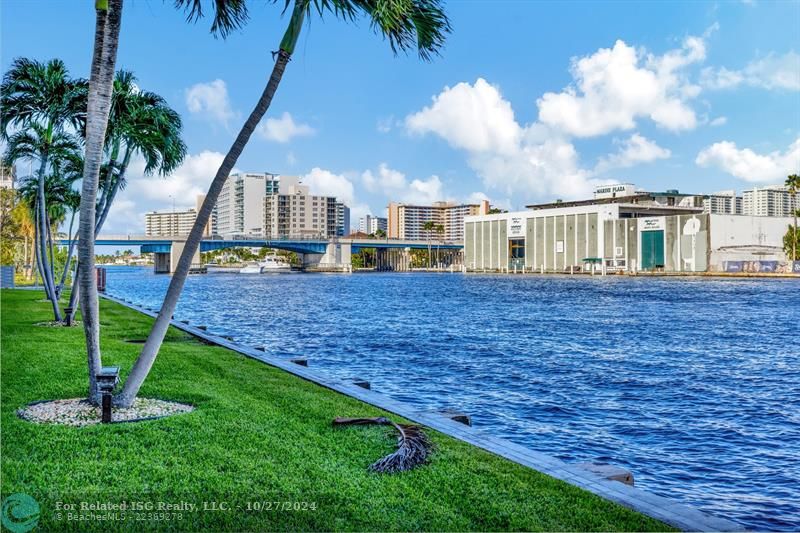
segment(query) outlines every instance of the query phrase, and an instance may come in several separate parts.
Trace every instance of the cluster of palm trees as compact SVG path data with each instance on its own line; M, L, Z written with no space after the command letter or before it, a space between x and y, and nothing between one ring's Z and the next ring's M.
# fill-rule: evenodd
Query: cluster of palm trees
M186 242L155 323L120 392L113 398L116 405L127 407L133 403L156 358L176 307L195 254L223 185L249 140L269 108L294 51L305 21L316 14L320 19L326 14L350 22L364 16L374 31L385 39L394 53L415 50L422 60L429 60L439 52L451 27L440 0L274 0L282 14L289 13L288 24L277 50L272 53L273 66L266 85L254 108L248 116L215 174ZM86 95L75 108L81 115L66 113L63 120L59 117L59 132L77 134L83 146L83 165L79 212L77 284L71 294L80 293L81 314L86 342L90 400L97 402L99 398L95 378L101 367L99 309L96 280L94 276L94 238L107 213L107 207L123 183L124 168L132 152L139 151L144 157L155 156L149 170L167 171L175 160L165 156L167 149L180 147L181 158L183 154L182 142L151 152L124 137L133 130L115 124L114 78L124 0L95 0L95 34L88 91L85 82L80 83L81 93ZM232 31L241 28L248 20L246 0L175 0L174 5L186 12L189 22L205 17L205 6L213 13L211 32L224 38ZM42 168L36 179L43 189L49 166L48 155L44 154ZM47 114L37 112L34 118L14 120L21 127L40 122ZM42 192L40 221L45 222L45 200ZM45 256L44 240L40 240L40 258ZM54 311L58 314L57 298L53 289Z
M72 322L78 290L73 291L66 313L62 314L60 299L71 270L75 246L75 222L80 210L81 196L74 186L83 178L88 82L82 79L73 79L62 61L55 59L46 63L19 57L5 74L0 89L0 105L3 110L0 132L5 143L4 164L25 168L26 162L32 173L21 177L18 191L19 199L30 211L34 226L35 264L47 297L52 304L55 321ZM167 174L176 168L185 157L186 147L180 137L182 124L179 116L159 95L140 90L132 73L122 70L116 74L112 91L112 105L104 145L98 211L101 215L95 223L95 233L99 232L118 192L125 184L127 169L132 157L139 155L145 160L145 172ZM57 246L57 231L68 219L67 234L70 242L61 272L55 272L54 250Z
M428 264L427 266L429 270L432 266L431 262L432 250L431 251L432 245L432 235L435 231L440 241L445 231L444 225L438 224L432 220L427 220L423 225L423 230L426 231L428 244ZM438 260L438 244L437 246L437 262Z

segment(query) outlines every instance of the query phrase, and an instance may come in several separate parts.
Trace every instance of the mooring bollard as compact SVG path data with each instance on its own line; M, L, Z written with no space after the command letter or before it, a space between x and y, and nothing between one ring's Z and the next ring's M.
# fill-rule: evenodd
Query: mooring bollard
M471 417L467 414L452 410L445 409L437 411L437 413L456 422L458 422L468 426L472 426Z
M580 463L575 466L582 469L593 473L605 479L616 481L632 486L634 486L634 479L633 475L630 471L620 467L603 463Z
M110 423L112 415L112 393L119 380L119 366L102 367L100 372L96 376L97 386L102 395L101 418L101 423Z
M299 358L294 358L290 359L290 362L301 366L308 367L308 359L303 357L297 357Z
M357 386L368 390L371 390L371 386L369 381L358 378L352 379L352 383Z

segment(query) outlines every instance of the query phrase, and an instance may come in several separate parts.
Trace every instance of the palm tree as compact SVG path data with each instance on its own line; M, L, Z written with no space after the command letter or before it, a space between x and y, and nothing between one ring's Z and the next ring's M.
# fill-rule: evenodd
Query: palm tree
M423 225L423 230L427 232L428 254L428 260L427 262L429 270L431 267L431 256L432 252L431 239L432 232L435 230L436 226L435 222L431 220L427 220Z
M96 376L101 368L99 333L99 307L96 280L94 273L94 233L96 221L96 199L112 94L123 4L123 0L95 0L96 18L94 42L86 109L85 150L78 236L78 264L83 266L77 269L78 284L72 284L79 289L84 330L86 340L89 384L88 398L96 403L99 396L96 385Z
M450 28L448 20L438 0L294 0L289 23L277 52L273 52L274 64L270 78L258 102L244 124L216 173L185 244L157 319L132 369L120 395L116 400L120 405L129 406L133 402L159 351L202 236L223 185L255 129L269 108L297 42L305 18L315 12L321 16L326 12L350 22L362 14L368 18L373 29L387 39L393 52L415 49L423 60L428 60L439 51ZM215 1L216 11L215 25L222 30L241 24L247 16L243 1L221 3ZM188 7L190 18L202 16L200 0L176 0L176 4ZM293 2L285 0L285 12Z
M794 228L794 232L792 242L792 262L798 259L797 251L798 229L797 218L798 208L796 199L797 195L800 190L800 176L793 174L787 177L785 184L793 200Z
M99 235L118 192L126 186L126 172L132 156L140 154L145 162L144 174L149 175L155 172L165 176L175 170L185 158L186 146L181 138L182 122L177 112L170 108L165 99L155 93L141 90L136 83L136 78L131 72L122 70L115 75L108 125L106 131L105 149L108 159L102 166L99 183L100 196L97 200L94 238ZM71 295L65 323L72 323L80 290L77 284ZM78 271L82 268L79 262Z
M7 143L7 149L4 159L11 164L20 159L36 160L39 164L37 176L37 197L34 203L39 263L46 293L52 304L56 320L61 320L51 263L48 259L46 239L47 232L47 207L45 195L45 180L51 161L58 158L66 140L72 136L66 130L81 131L85 117L81 105L86 86L82 80L72 80L63 62L55 59L45 63L18 57L4 76L0 92L0 106L3 110L0 125L2 137Z

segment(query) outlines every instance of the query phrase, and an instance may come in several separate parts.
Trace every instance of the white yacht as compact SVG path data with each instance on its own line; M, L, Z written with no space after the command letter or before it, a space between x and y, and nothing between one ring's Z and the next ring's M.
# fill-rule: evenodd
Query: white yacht
M264 261L260 262L261 270L262 273L270 273L287 272L291 271L291 265L282 258L276 255L271 255L264 258Z
M291 272L291 265L278 256L274 255L265 257L263 261L257 263L249 264L239 270L239 274L257 274L268 273Z

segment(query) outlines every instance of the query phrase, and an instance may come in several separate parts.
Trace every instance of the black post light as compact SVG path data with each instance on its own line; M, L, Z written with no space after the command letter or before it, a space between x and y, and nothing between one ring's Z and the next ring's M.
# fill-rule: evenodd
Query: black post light
M111 423L112 392L119 381L119 366L106 366L101 368L100 372L96 376L97 386L102 395L102 414L101 423Z

